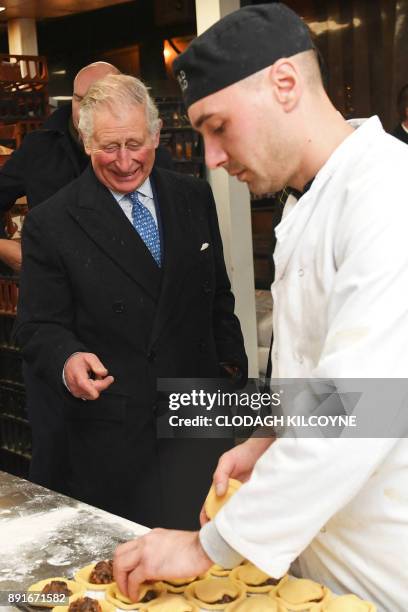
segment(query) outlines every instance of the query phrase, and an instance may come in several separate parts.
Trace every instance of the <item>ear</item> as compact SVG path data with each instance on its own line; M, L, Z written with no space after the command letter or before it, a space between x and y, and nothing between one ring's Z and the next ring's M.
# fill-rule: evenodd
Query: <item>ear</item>
M301 80L296 65L292 62L290 58L281 58L274 63L270 68L268 76L271 82L276 100L282 107L285 112L291 112L297 104L301 94Z

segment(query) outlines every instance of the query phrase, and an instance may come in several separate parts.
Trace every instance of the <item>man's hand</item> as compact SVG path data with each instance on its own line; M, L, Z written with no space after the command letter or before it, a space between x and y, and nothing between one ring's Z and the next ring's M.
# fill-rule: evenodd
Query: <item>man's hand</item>
M106 389L114 382L114 378L108 375L108 371L103 365L95 354L80 352L71 356L67 361L64 368L64 377L69 390L74 397L89 400L93 400L98 399L102 391ZM95 378L90 378L91 374Z
M16 272L20 272L22 260L21 244L18 240L4 239L0 239L0 259Z
M219 460L218 464L213 476L213 483L217 496L222 496L227 492L229 478L233 478L245 483L250 477L256 462L269 446L273 442L273 438L250 438L245 442L236 446L222 455ZM200 524L203 525L209 521L203 505L200 514Z
M120 591L133 601L138 601L139 585L147 580L152 580L184 578L201 575L209 569L213 563L205 553L199 541L198 532L194 532L154 529L146 535L121 545L116 549L113 560L114 576Z

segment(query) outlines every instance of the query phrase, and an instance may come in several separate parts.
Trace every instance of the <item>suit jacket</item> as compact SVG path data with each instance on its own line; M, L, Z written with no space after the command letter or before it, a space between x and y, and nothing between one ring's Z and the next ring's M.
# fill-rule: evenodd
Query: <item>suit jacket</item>
M187 526L189 515L198 511L218 455L224 448L212 440L206 448L215 445L213 453L198 453L203 473L195 493L189 492L176 503L175 513L153 514L158 509L167 507L171 491L161 499L167 483L194 481L194 473L174 474L169 466L172 460L168 441L157 441L155 412L158 404L156 381L158 377L169 378L218 377L220 362L236 363L246 375L247 363L239 322L234 314L234 301L225 267L214 201L208 183L158 168L151 176L158 199L163 230L163 268L159 269L146 247L108 190L96 178L89 167L83 175L28 214L23 233L23 264L16 334L26 360L33 365L35 372L63 395L70 429L74 476L73 490L76 497L139 521L154 525L157 521L174 526L174 517L185 508L186 518L180 526ZM63 387L61 376L66 359L77 350L95 353L115 378L114 384L96 401L85 403L74 398ZM172 447L176 456L174 463L185 470L195 459L188 454L200 445L175 440ZM161 452L166 460L160 463Z

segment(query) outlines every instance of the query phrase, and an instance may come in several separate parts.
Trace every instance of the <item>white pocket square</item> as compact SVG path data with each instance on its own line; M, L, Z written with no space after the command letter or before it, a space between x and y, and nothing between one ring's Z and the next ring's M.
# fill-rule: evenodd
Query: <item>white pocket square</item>
M203 243L201 247L200 251L204 251L205 250L209 247L209 243Z

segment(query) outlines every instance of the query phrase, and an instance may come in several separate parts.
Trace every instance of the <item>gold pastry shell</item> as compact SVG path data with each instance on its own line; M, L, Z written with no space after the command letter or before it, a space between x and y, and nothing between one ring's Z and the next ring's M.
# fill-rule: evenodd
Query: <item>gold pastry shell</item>
M83 594L84 590L83 586L75 582L64 577L53 577L51 578L45 579L33 584L28 588L28 592L41 592L44 587L49 583L53 581L62 581L66 583L68 588L72 591L72 595L68 598L69 604L76 594ZM33 602L29 604L32 606L47 607L51 608L55 607L55 602L46 602L42 601L37 603Z
M102 612L115 612L115 607L104 599L98 599L91 597L89 599L93 599L98 602L101 607ZM69 606L57 606L53 608L53 612L68 612ZM88 597L83 593L78 593L70 598L70 604L82 597Z
M344 595L333 599L323 606L322 612L376 612L376 606L371 602L362 600L355 595L350 594L348 595Z
M242 584L228 578L206 578L192 583L186 588L185 593L186 597L193 602L200 608L207 610L226 610L228 606L244 599L246 595L245 590ZM196 593L197 587L202 588L207 583L213 582L219 585L225 581L235 587L237 593L237 597L233 602L223 603L213 603L207 602L199 598Z
M272 612L271 606L275 605L276 607L274 612L287 612L287 609L278 601L276 599L264 594L252 596L243 600L229 604L227 611L230 612ZM267 608L265 606L266 602L271 605ZM261 603L261 606L258 604Z
M211 566L209 570L207 571L206 576L207 577L229 577L232 571L232 569L227 569L215 564L215 565Z
M276 592L278 588L284 584L288 579L287 575L283 576L276 584L264 585L263 586L259 585L248 584L245 580L246 579L241 577L247 570L252 571L256 570L265 576L265 582L269 577L267 574L263 572L250 563L236 567L232 570L230 576L233 579L243 584L245 589L248 593L263 593Z
M320 612L325 604L331 599L332 595L329 589L323 585L307 579L292 579L280 584L274 593L270 595L276 598L283 606L287 608L289 612L295 612L299 611L304 612ZM319 602L311 601L303 601L298 603L294 603L285 598L280 591L283 586L284 590L291 586L293 586L295 590L301 582L304 587L308 582L311 587L317 586L321 589L323 596Z
M103 591L107 589L111 585L115 583L113 582L105 584L96 584L89 582L90 575L96 564L96 562L83 567L76 572L74 576L74 580L83 585L87 590L94 591Z
M192 577L190 578L182 579L168 580L162 580L163 585L166 590L170 593L178 594L183 593L188 586L192 583L200 579L199 577Z
M152 602L133 602L122 594L120 592L116 583L112 583L106 590L106 599L115 606L123 610L132 610L145 609ZM150 584L141 585L140 589L145 589L140 594L142 599L146 592L150 590L158 591L161 595L165 590L164 586L159 582L154 582Z
M170 593L165 593L167 594L162 594L159 598L145 605L147 606L144 610L144 612L175 612L174 606L170 607L163 607L163 604L170 603L172 599L176 598L182 600L186 602L190 608L189 612L200 612L199 608L196 605L193 601L190 601L183 597L183 596Z
M209 519L213 519L218 512L222 507L238 490L242 484L240 481L230 478L228 482L228 487L226 493L222 496L217 496L214 485L212 485L207 495L206 499L204 503L204 508L207 515Z

